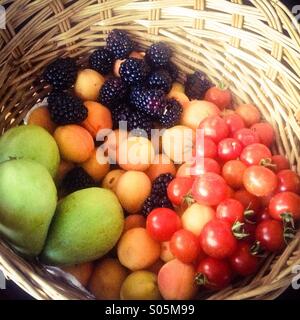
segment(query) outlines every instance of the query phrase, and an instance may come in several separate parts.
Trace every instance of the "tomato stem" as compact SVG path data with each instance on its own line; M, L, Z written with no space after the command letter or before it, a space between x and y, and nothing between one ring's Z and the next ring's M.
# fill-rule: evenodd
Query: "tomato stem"
M283 233L285 243L287 244L293 239L294 239L296 231L295 229L295 225L294 221L293 216L290 212L285 212L280 215L282 219L284 228Z
M266 159L262 159L259 164L261 166L263 166L270 169L276 169L277 165L276 167L276 164L272 163L272 159L268 158L264 158Z
M232 229L233 235L239 240L241 240L249 236L249 234L245 232L244 226L245 224L238 221L237 221L233 224Z
M250 253L254 256L264 258L262 257L266 257L266 253L264 251L261 246L261 243L259 241L255 241L253 245L252 245L250 249Z
M198 272L195 277L194 282L195 280L196 285L201 286L205 285L209 283L207 278L206 275L200 272Z
M185 203L189 206L190 206L196 202L194 198L191 193L192 192L188 192L184 197L183 199L183 203Z
M255 214L254 210L251 210L247 208L244 212L244 217L246 222L250 224L255 224L255 221L251 220L251 217L252 219L255 215Z

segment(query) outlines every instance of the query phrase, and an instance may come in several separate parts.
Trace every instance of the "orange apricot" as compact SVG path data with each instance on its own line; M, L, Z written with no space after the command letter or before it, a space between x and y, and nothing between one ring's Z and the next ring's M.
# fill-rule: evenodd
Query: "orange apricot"
M28 118L27 123L30 125L36 125L41 127L48 131L52 135L56 128L56 125L51 119L49 111L47 107L46 106L42 106L32 110L28 115Z
M159 154L155 156L155 157L152 164L150 166L145 172L148 176L152 182L161 174L170 173L173 175L177 174L176 173L176 169L174 164L172 160L170 160L168 156L164 154Z
M93 263L91 262L87 262L89 263L84 263L71 266L62 267L62 270L70 274L76 278L81 284L82 286L86 287L91 277L93 270Z
M140 227L145 228L146 226L146 220L143 215L137 214L134 214L127 216L125 219L123 233L124 233L130 229Z
M54 137L58 145L61 155L64 160L76 163L83 163L89 159L94 149L94 142L92 137L88 131L82 127L77 125L68 125L62 126L57 128L54 133Z
M176 100L185 108L185 107L190 101L188 97L182 92L175 90L171 91L170 92L168 95L168 98L174 98Z
M102 182L102 187L108 189L113 190L111 191L116 192L116 189L119 178L127 171L119 169L114 169L116 170L113 170L108 173L107 173Z
M73 163L62 160L61 160L55 179L56 184L59 185L62 181L67 173L74 168L74 164Z
M186 162L186 163L181 164L177 171L176 176L177 177L191 177L191 171L190 173L191 164Z
M252 104L242 104L236 107L236 113L240 116L241 116L245 123L247 127L249 127L259 122L261 118L261 116L260 112L257 107Z

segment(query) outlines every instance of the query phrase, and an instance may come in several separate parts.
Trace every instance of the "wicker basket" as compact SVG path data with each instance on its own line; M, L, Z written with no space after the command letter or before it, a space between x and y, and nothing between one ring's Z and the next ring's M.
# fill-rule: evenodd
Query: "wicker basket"
M245 102L253 102L258 106L265 119L271 123L276 130L277 138L276 151L287 155L295 170L300 169L299 149L300 131L299 123L300 119L300 28L292 15L279 0L230 0L152 0L147 1L113 0L33 0L5 0L0 3L6 6L7 30L0 30L0 132L2 133L10 127L20 124L26 113L37 101L46 95L47 91L38 79L45 65L58 56L84 57L95 48L104 45L107 32L114 28L128 30L137 42L143 47L159 40L167 41L175 50L174 62L180 67L182 82L183 75L197 69L204 71L215 81L226 80L235 96L236 103ZM293 265L300 264L300 232L281 255L268 257L257 275L222 291L207 297L209 299L274 299L284 291L291 283ZM27 292L37 299L91 299L88 294L67 284L49 273L43 266L28 263L14 253L5 243L0 242L0 265L7 277L14 281Z

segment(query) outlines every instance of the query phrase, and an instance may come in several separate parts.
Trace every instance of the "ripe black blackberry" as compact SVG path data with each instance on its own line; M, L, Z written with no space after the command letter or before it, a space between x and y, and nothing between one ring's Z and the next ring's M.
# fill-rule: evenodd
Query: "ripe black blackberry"
M152 44L146 51L145 59L149 64L152 67L156 69L162 67L166 66L169 62L172 55L172 53L171 49L167 44L162 42L157 42L159 43Z
M114 29L109 34L106 40L107 44L106 48L112 53L115 59L123 59L128 58L129 54L133 51L134 47L134 43L133 42L125 31L118 30Z
M147 80L147 84L149 88L156 89L160 89L167 93L171 90L172 84L172 79L168 72L165 70L159 70L152 72L149 76Z
M71 58L59 58L47 66L42 76L45 81L52 85L54 89L60 89L62 90L70 88L74 84L76 80L78 70L76 64L75 60Z
M105 81L105 82L100 90L99 98L98 100L104 105L112 109L122 100L125 100L127 97L128 88L126 84L119 78L118 77L114 77Z
M96 50L90 55L89 60L89 64L91 68L104 75L105 75L111 72L114 63L114 59L113 55L110 51L105 48L100 49Z
M177 100L173 99L169 99L168 101L167 99L166 105L164 111L162 115L158 120L159 120L160 124L162 124L164 128L170 128L178 124L180 120L181 116L183 110L181 105Z
M143 113L138 110L136 110L129 106L123 103L121 104L112 111L112 117L115 130L119 128L119 121L127 121L127 131L134 131L133 134L137 136L144 136L144 132L149 138L151 135L151 130L153 127L153 123L149 117Z
M81 99L69 93L61 91L52 91L48 97L48 107L50 114L51 118L56 124L60 125L75 124L79 124L87 118L88 114L88 110L84 105Z
M138 88L133 88L130 95L130 101L136 108L142 112L146 113L147 115L151 116L152 120L157 119L161 116L164 109L165 103L165 95L163 91L162 90L148 89L137 87Z
M138 84L144 81L149 73L150 69L145 60L136 58L128 58L121 64L120 69L120 76L123 81L129 85L133 85Z
M187 76L187 79L185 85L185 92L187 96L188 96L190 100L197 99L203 99L204 96L206 92L212 85L211 81L208 78L206 74L200 71L196 71L195 73Z
M81 167L75 167L75 168L68 172L64 178L62 182L62 187L65 192L70 193L83 189L94 187L96 186L96 184L92 177Z
M174 178L172 174L168 173L166 174L162 174L154 180L152 187L150 196L147 198L143 205L142 210L142 214L146 216L154 209L157 208L167 208L174 209L172 204L170 200L168 199L167 194L167 188L169 184L173 179Z

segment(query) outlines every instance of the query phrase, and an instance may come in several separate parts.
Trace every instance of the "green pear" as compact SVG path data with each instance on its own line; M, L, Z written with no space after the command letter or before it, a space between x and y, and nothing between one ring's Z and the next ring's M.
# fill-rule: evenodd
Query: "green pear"
M4 237L19 253L29 257L34 257L40 254L44 245L49 227L54 214L57 203L57 193L55 185L51 176L45 167L34 161L25 159L14 160L6 161L0 164L0 235Z
M52 265L70 265L93 261L103 256L114 247L122 233L124 222L124 217L122 208L115 194L110 190L99 188L89 188L72 193L59 202L54 218L49 231L45 247L40 258L44 263Z
M47 168L53 178L55 176L60 162L59 149L54 139L46 130L41 127L33 125L23 125L9 129L0 139L0 163L7 160L24 158L25 159L30 159L38 162Z

